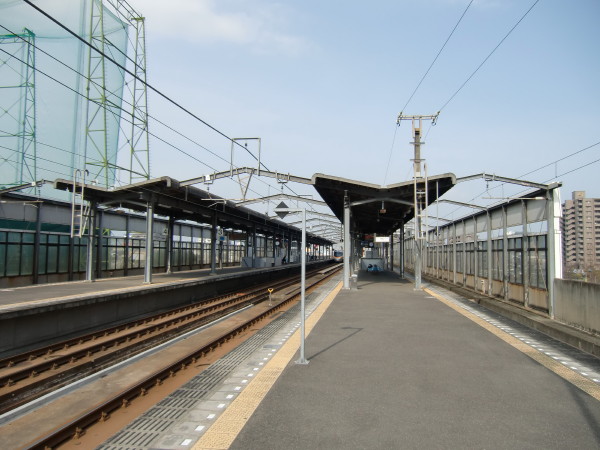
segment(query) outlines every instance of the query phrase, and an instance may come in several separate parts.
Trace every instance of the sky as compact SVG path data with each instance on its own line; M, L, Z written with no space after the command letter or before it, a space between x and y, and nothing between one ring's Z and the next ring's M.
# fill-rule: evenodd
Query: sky
M321 173L382 185L411 180L413 155L411 122L396 123L398 114L431 115L441 110L436 126L425 120L423 154L429 175L452 173L459 177L483 172L540 182L561 181L563 201L575 190L585 190L588 197L600 197L600 2L596 0L473 0L385 0L363 1L189 0L127 0L145 18L148 83L228 137L239 138L261 137L261 160L269 170L306 177ZM151 141L151 174L183 180L229 169L231 141L151 91L149 101ZM524 191L522 187L480 180L460 184L445 197L478 204L488 204ZM199 186L225 198L240 199L241 191L235 182L227 179ZM272 195L283 189L273 179L252 180L248 197ZM234 150L234 166L256 166L255 160L241 149ZM288 184L284 191L319 197L311 187ZM424 79L425 74L464 12L462 19ZM463 213L452 207L445 217L456 218ZM257 141L247 141L249 151L257 155ZM271 214L273 203L257 207Z
M149 83L230 137L261 137L261 158L270 170L310 177L317 172L383 185L410 180L413 152L411 122L396 125L396 119L468 5L470 0L378 1L315 1L289 2L266 0L175 1L129 0L146 19ZM459 177L484 172L515 179L546 165L550 165L523 178L540 182L562 181L562 198L569 198L573 190L585 190L588 196L600 197L600 163L562 175L600 158L600 144L559 162L554 162L600 141L600 3L596 0L540 0L456 96L452 96L535 2L520 0L474 0L404 112L411 115L431 115L442 109L435 127L425 121L423 154L430 175L452 172ZM160 99L150 96L151 112L228 160L231 143ZM155 141L152 145L152 174L184 179L208 173L213 170ZM466 201L499 184L480 181L461 184L460 198ZM217 171L227 170L229 162L218 160L198 146L185 147ZM255 165L250 157L235 150L234 165ZM512 188L504 185L485 197L509 196ZM252 180L251 186L266 195L277 190ZM216 182L210 189L227 192L229 188ZM158 124L153 131L164 132Z

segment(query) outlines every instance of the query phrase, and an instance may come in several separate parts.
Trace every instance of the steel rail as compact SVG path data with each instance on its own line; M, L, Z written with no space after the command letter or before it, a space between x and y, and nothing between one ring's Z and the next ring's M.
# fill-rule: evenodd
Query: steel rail
M151 389L162 384L166 380L176 375L209 353L269 316L280 308L296 299L300 294L300 287L289 293L288 297L249 320L231 330L225 332L202 347L184 356L174 363L155 372L139 382L84 413L78 418L58 427L49 434L36 439L25 446L29 449L50 449L55 448L69 440L81 437L89 427L108 420L113 412L121 408L126 407L136 398L145 396ZM307 287L313 287L338 272L333 270L326 273L317 273Z
M254 303L258 303L267 299L268 295L264 285L242 293L231 293L202 301L196 304L178 308L126 324L113 327L10 358L0 362L4 368L0 376L0 415L33 400L56 388L66 385L168 340L220 318ZM297 277L289 277L274 283L269 283L269 287L280 290L297 282Z

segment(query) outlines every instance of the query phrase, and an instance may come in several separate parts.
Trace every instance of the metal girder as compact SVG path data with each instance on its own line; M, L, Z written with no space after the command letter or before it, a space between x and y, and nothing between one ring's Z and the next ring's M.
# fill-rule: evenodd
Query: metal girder
M287 199L320 205L324 206L328 205L324 201L316 200L299 196L288 195L279 193L275 195L267 196L259 198L236 202L236 205L247 205L251 204L264 202L272 200L283 200ZM265 172L261 170L261 173Z
M457 178L456 179L456 183L478 179L482 178L488 181L497 181L530 187L539 189L543 189L547 190L552 188L556 183L549 184L551 185L522 180L521 180L499 176L494 174L479 173L473 175Z
M312 217L314 218L307 219L307 222L318 221L322 222L326 222L335 225L340 225L342 224L338 221L328 221L324 219L318 218ZM290 225L294 225L300 222L289 222Z
M412 206L414 205L410 202L401 200L389 197L374 197L374 198L353 202L350 203L350 206L357 206L370 203L377 202L387 202L400 204L405 205Z
M36 181L19 185L0 189L0 195L28 188L37 187L39 187L46 183L51 183L51 182L44 180L40 180Z
M437 201L441 203L443 203L441 202L453 204L459 206L467 207L477 209L483 210L487 210L488 208L477 205L466 203L445 199L441 199Z
M235 175L246 174L254 175L254 174L258 175L258 171L257 168L245 167L235 168L221 172L217 172L199 177L182 181L180 186L186 186L201 183L211 183L218 179L229 178ZM312 180L307 178L277 172L273 172L260 169L260 176L265 176L271 178L277 179L278 182L284 183L290 181L305 184L312 184Z

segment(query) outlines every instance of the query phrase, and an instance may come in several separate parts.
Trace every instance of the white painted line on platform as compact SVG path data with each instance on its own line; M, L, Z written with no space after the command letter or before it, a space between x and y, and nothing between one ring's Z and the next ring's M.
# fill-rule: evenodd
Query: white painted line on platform
M184 439L186 440L182 441L180 445L183 446L188 446L194 441L191 439Z
M205 426L201 425L197 427L196 426L195 431L200 432L204 430Z
M211 420L215 418L216 416L216 414L212 413L214 414L210 414L207 416L208 417L206 418Z

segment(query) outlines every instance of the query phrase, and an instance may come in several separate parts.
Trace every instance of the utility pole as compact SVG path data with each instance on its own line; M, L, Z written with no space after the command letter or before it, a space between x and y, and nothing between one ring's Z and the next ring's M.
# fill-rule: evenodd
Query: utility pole
M421 230L421 219L423 210L427 207L427 179L422 175L421 164L421 146L426 143L421 142L423 120L431 120L434 126L440 112L433 115L405 115L401 112L398 116L396 125L400 126L402 120L411 120L414 141L410 143L414 146L414 157L413 161L414 173L414 226L415 248L415 289L421 289L422 253L422 248L423 236ZM422 189L418 188L421 183Z

